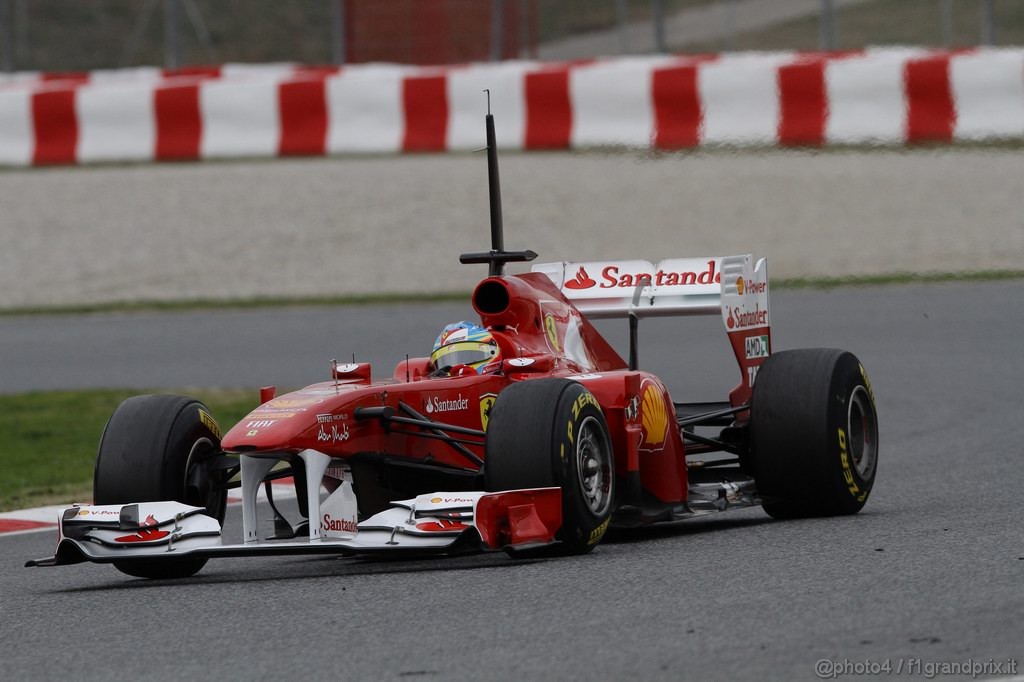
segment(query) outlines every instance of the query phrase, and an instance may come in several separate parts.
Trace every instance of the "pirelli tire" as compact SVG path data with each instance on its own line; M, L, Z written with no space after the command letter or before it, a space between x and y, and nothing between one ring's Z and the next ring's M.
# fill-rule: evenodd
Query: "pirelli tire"
M499 394L490 412L485 447L485 487L489 491L559 486L562 490L562 525L556 537L560 542L558 552L570 554L588 553L601 541L609 525L614 499L614 465L613 452L604 415L596 399L582 384L567 379L545 378L519 382L508 387Z
M217 490L220 474L209 470L208 465L220 451L220 430L204 404L191 398L169 395L146 395L129 398L116 409L105 426L98 449L94 472L94 503L101 505L170 500L205 508L207 514L223 524L226 506L226 489ZM114 562L114 566L124 573L137 577L163 579L190 577L206 564L206 559L184 558L173 560L139 560Z
M754 478L766 512L776 518L810 517L854 514L862 509L870 495L877 472L878 456L878 422L873 391L864 367L852 353L834 349L801 349L776 353L767 359L758 372L752 395L750 426L750 444Z

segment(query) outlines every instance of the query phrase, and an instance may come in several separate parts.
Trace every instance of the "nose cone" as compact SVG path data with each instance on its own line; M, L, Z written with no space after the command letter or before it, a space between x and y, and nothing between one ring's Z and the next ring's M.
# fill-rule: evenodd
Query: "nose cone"
M258 407L228 431L221 441L225 451L281 450L297 450L341 444L347 440L350 434L352 409L355 403L367 393L365 386L329 382L308 387L276 398ZM318 443L318 435L322 432L326 434L327 441Z
M222 439L222 447L227 451L236 451L278 449L283 445L297 441L302 432L309 427L309 418L299 413L287 413L271 414L255 411L234 426Z

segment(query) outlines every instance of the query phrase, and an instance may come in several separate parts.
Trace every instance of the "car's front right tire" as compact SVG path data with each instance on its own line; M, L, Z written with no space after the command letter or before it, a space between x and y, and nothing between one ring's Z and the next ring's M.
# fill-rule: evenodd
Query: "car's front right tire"
M544 378L519 382L504 389L494 403L488 421L485 451L485 484L488 491L549 487L560 487L562 491L562 526L556 536L562 551L572 554L588 553L600 542L608 527L614 503L614 459L604 415L596 399L582 384L565 379Z

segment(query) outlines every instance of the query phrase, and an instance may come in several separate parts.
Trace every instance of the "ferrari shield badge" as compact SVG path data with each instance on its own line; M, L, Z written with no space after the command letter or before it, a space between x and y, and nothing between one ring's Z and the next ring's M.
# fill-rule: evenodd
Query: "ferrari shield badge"
M487 430L490 413L497 396L492 393L481 395L480 402L480 412L482 429L485 431Z
M544 324L547 337L552 348L555 352L561 350L559 345L557 329L554 318L551 314L545 316Z

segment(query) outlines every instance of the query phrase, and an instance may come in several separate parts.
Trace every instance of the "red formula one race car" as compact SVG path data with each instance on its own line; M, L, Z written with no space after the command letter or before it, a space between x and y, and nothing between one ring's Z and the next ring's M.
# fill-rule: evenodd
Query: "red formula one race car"
M487 115L492 250L460 257L463 263L487 263L491 272L474 290L471 303L481 320L446 327L430 357L401 360L389 379L373 381L369 364L336 365L332 380L279 396L264 388L260 406L223 436L205 406L192 399L161 395L130 398L110 418L98 449L93 505L63 510L55 556L28 565L57 565L87 561L110 563L130 575L159 578L192 576L209 558L266 554L449 554L478 551L585 553L597 546L610 525L629 527L758 505L775 517L854 514L866 503L875 478L878 450L877 416L871 386L862 364L849 352L821 349L772 352L766 263L748 256L536 265L529 274L503 275L504 263L534 260L536 253L504 251L493 120ZM647 316L721 314L742 378L722 403L675 404L660 378L637 367L637 322ZM625 361L591 325L594 318L624 318L630 325L630 357ZM222 539L227 490L241 487L243 538L232 544ZM289 521L273 497L271 480L294 479L297 511ZM265 488L276 531L270 539L259 534L257 494Z

